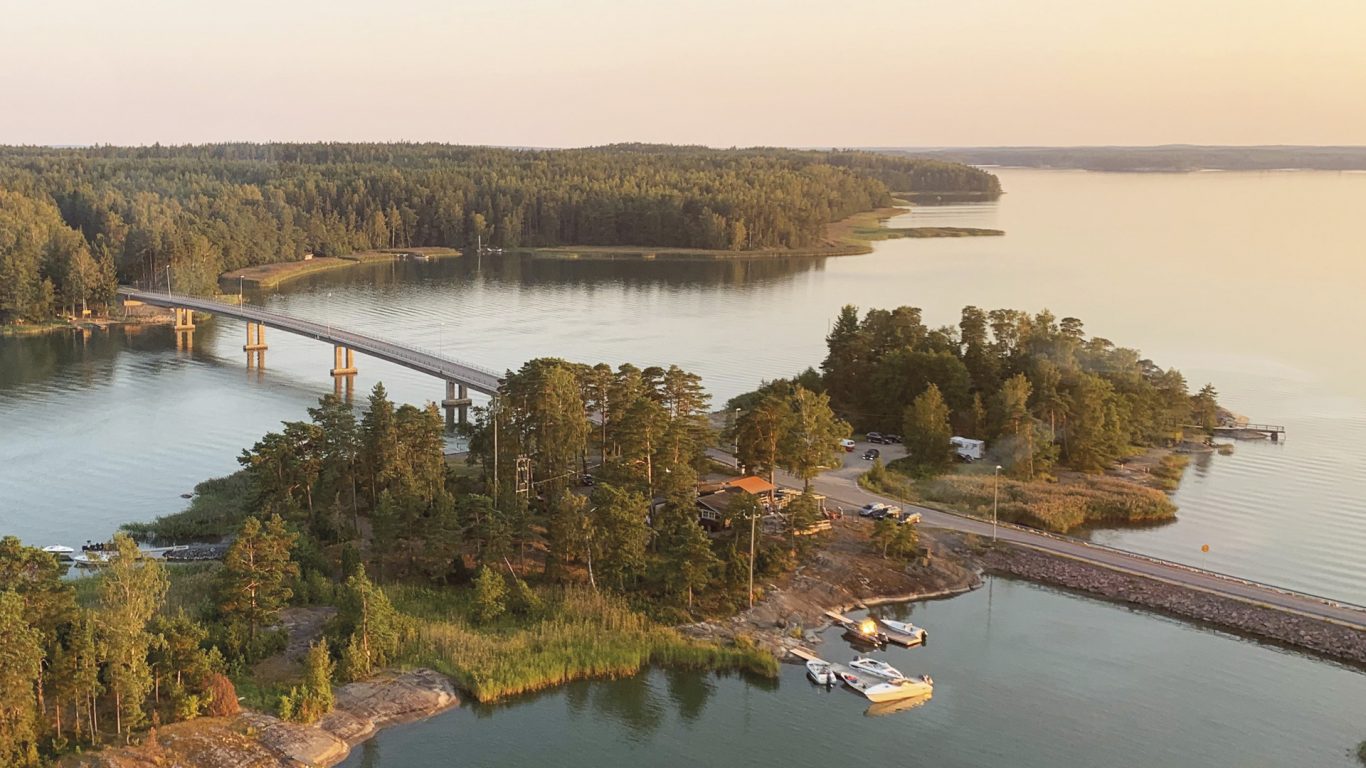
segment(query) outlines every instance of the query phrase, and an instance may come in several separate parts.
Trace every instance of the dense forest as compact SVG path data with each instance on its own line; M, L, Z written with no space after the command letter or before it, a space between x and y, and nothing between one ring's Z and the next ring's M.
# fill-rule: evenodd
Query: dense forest
M193 292L211 292L220 273L247 266L298 259L305 254L340 255L372 248L470 245L478 240L494 246L605 245L672 246L721 249L798 248L820 243L826 223L891 202L891 192L973 191L999 195L998 181L988 173L952 163L859 152L768 149L717 150L690 146L624 145L568 150L524 150L425 144L228 144L184 147L0 148L0 322L37 321L109 301L115 281Z
M1131 452L1133 446L1166 445L1180 438L1185 425L1213 426L1218 416L1217 393L1208 385L1192 396L1180 371L1161 368L1135 351L1084 333L1082 320L1072 317L1058 318L1046 311L1033 315L1017 310L964 307L959 325L934 328L925 325L919 308L873 309L860 318L856 307L845 306L827 338L828 353L819 372L810 369L790 382L781 380L765 386L767 391L780 391L795 384L827 393L834 410L861 429L904 434L911 457L925 471L941 470L952 460L946 440L954 434L988 441L996 458L1016 477L1031 480L1058 464L1080 470L1101 470ZM749 408L762 391L739 398L731 404Z

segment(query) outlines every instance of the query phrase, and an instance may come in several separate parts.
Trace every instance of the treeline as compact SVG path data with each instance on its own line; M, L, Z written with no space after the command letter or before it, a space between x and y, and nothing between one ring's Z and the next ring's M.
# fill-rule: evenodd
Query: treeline
M1174 369L1163 369L1134 351L1084 333L1082 321L1073 317L1058 318L1046 311L1033 315L1017 310L964 307L959 325L933 328L924 324L919 308L872 309L860 317L856 307L845 306L827 337L828 352L819 373L811 369L793 381L826 392L835 410L861 429L903 434L913 460L927 470L941 469L953 459L946 442L951 434L986 440L995 456L1017 477L1031 478L1046 472L1056 463L1084 471L1108 467L1133 447L1166 444L1181 438L1183 424L1213 425L1218 415L1215 389L1208 385L1192 396L1182 375ZM771 391L792 385L782 380L767 386Z
M59 211L63 229L77 233L102 276L186 292L209 292L222 272L253 265L301 258L304 254L337 255L374 248L484 244L507 247L573 244L667 246L722 249L801 248L820 242L826 223L889 203L890 191L998 189L991 174L952 164L867 153L626 145L570 150L519 150L427 144L229 144L184 147L0 148L0 215L21 229L51 229L51 206ZM0 294L0 321L37 320L80 302L102 304L110 299L108 280L85 279L73 273L72 258L33 258L36 246L0 238L0 272L21 288Z

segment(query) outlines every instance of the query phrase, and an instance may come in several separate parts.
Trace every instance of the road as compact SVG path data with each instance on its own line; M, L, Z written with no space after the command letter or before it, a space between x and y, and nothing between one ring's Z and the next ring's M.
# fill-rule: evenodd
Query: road
M949 513L906 503L870 492L858 486L857 479L871 464L861 456L870 447L880 449L884 462L905 456L901 445L888 446L859 443L854 452L844 454L842 467L824 473L813 481L813 490L844 508L846 515L855 515L858 508L873 502L891 503L922 514L922 525L974 534L988 539L994 535L1000 540L1119 571L1130 573L1278 610L1304 615L1366 631L1366 607L1311 595L1121 550L1092 544L1081 540L1008 524L993 526L991 521ZM800 489L800 480L780 471L778 479L780 485ZM735 459L725 451L713 449L708 453L716 460L733 465Z
M341 346L443 379L467 385L469 389L495 397L501 384L501 375L494 371L459 361L401 343L347 330L338 326L313 321L246 305L228 304L197 297L149 292L121 286L118 294L150 305L171 308L179 307L216 315L230 317L301 335Z

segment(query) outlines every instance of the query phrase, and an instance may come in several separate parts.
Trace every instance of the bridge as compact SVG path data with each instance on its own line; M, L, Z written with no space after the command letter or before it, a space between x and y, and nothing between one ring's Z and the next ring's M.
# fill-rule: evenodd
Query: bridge
M446 397L441 401L449 425L467 422L470 390L493 397L497 395L503 382L501 375L494 371L445 357L397 342L252 306L232 304L192 296L145 291L121 286L117 292L130 301L174 310L177 341L194 330L194 311L237 319L247 322L246 343L242 348L248 355L248 367L256 363L263 366L266 348L264 329L268 327L329 343L334 346L334 367L330 370L339 391L343 380L349 385L357 371L354 354L358 352L421 372L446 382Z

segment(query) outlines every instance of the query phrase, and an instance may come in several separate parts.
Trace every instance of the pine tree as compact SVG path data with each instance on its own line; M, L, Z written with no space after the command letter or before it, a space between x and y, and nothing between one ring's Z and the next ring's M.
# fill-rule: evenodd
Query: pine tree
M299 536L289 531L280 517L276 514L263 526L257 518L247 517L226 555L220 578L218 607L229 629L231 649L249 659L257 658L264 650L262 632L277 623L281 610L293 595L289 580L299 576L299 565L291 559L291 552Z
M363 567L346 581L346 592L337 618L341 626L349 630L349 637L343 650L342 663L342 674L349 680L363 679L391 662L398 650L400 626L400 616L394 609L382 589L369 580Z

